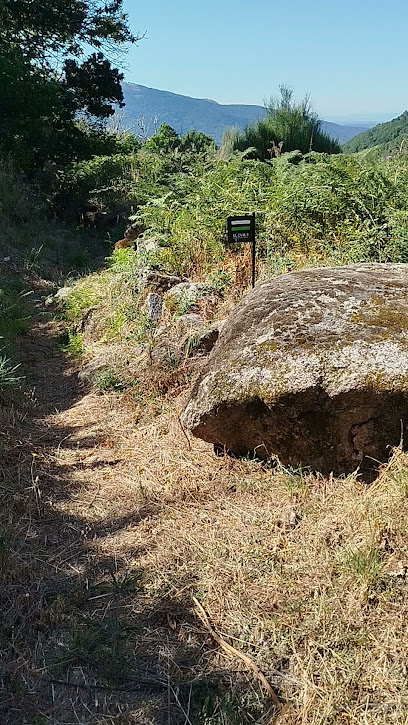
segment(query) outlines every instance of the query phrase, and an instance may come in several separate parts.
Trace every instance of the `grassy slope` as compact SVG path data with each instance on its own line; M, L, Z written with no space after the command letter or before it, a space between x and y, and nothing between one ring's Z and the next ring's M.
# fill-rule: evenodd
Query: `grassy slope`
M356 477L325 479L279 468L275 471L253 462L216 458L203 441L187 441L177 417L192 376L183 363L143 385L130 383L123 394L113 385L104 395L79 389L74 365L58 349L59 326L39 309L20 345L25 372L36 389L34 416L2 399L0 543L1 677L6 684L0 705L7 721L32 725L84 723L107 725L237 725L243 723L382 725L405 723L408 701L406 680L408 573L407 519L408 465L406 456L398 450L375 484L367 489ZM245 163L237 185L238 162L211 170L209 177L188 187L187 205L177 196L170 216L164 204L144 210L157 231L171 235L177 252L166 246L161 263L179 262L178 271L196 269L196 276L226 282L221 273L247 284L232 253L223 256L218 233L228 204L263 203L262 234L273 236L269 254L260 264L259 275L313 262L346 261L353 255L404 250L403 219L400 248L388 225L404 197L405 169L396 166L385 173L342 160L277 171L278 183L269 189L266 179L276 170ZM88 344L100 351L112 344L131 356L141 342L148 347L150 331L143 326L139 298L134 293L136 254L129 250L116 256L106 271L83 277L75 286L68 308L71 324L76 324L92 306L97 312L88 331ZM222 638L257 663L275 690L284 708L273 721L270 699L241 659L230 657L211 639L195 609L193 597L201 601ZM206 234L208 244L203 254L200 234ZM187 262L179 261L182 249L188 249ZM216 220L216 233L210 227L211 214ZM232 296L226 284L227 307Z
M234 725L272 722L271 702L257 679L240 658L228 655L210 638L195 608L193 596L203 604L216 631L236 649L256 662L278 695L283 708L275 721L281 725L336 723L381 725L405 722L408 697L405 668L408 552L407 535L407 458L398 451L375 485L368 488L354 477L325 480L297 472L262 468L258 463L217 458L202 441L187 442L178 422L179 401L170 392L143 399L146 415L141 423L132 396L80 394L74 371L55 347L56 327L44 320L34 323L25 348L32 361L37 393L36 426L27 418L9 427L3 459L2 520L8 519L2 546L2 588L1 673L10 686L0 702L3 711L29 723L95 723L125 725L193 724Z

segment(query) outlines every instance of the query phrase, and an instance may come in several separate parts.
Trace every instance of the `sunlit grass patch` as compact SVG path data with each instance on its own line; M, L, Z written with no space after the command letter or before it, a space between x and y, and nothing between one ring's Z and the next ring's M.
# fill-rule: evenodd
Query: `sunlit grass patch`
M366 548L362 548L355 550L351 550L347 552L341 565L347 575L349 574L369 586L375 586L381 581L383 570L383 553L373 545Z
M0 352L0 391L4 391L5 389L17 384L22 378L17 373L20 364L14 365L12 361Z
M85 350L83 338L83 334L68 330L66 335L67 341L61 346L62 350L73 357L78 358L82 358L84 354Z

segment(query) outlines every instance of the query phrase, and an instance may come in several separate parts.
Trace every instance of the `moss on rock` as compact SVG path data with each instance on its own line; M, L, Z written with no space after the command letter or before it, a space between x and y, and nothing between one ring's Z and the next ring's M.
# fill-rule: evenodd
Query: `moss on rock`
M183 422L195 434L210 442L224 445L237 455L262 450L263 456L278 455L285 464L310 466L316 469L341 473L372 464L372 459L386 460L390 447L400 443L401 420L408 423L408 264L362 264L330 269L323 268L290 273L261 284L246 296L229 318L183 413ZM380 421L366 426L365 421Z

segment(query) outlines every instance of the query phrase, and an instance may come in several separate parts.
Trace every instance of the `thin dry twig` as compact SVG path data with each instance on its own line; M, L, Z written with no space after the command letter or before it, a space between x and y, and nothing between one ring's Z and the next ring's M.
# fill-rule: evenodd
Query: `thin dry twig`
M191 443L183 426L181 422L180 416L178 416L178 422L184 436L187 441L188 447L190 451L191 449Z
M220 636L211 625L209 618L204 608L194 595L192 599L196 609L197 614L206 628L217 643L221 646L224 651L233 656L240 658L246 665L252 669L256 676L260 681L272 700L276 708L281 709L281 704L275 692L267 680L265 676L253 660L247 655L241 652L228 643L223 639Z

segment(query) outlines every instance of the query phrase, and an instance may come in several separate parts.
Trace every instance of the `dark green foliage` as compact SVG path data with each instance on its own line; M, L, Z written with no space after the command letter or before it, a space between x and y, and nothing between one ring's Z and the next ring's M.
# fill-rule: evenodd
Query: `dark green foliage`
M87 161L83 161L70 165L64 172L59 175L59 183L56 189L53 204L58 211L68 217L75 214L80 205L87 201L91 191L96 191L96 197L100 202L102 207L105 203L112 208L118 200L115 190L130 172L132 157L124 154L96 156Z
M80 64L74 59L66 59L65 67L64 89L66 93L66 102L70 104L74 114L79 109L83 112L99 118L105 118L115 113L111 103L117 101L121 107L121 97L122 93L119 89L123 75L116 69L112 68L110 62L104 58L102 52L92 54Z
M19 365L13 360L15 350L13 344L18 337L26 333L28 328L29 318L26 302L27 294L24 290L21 280L16 275L0 276L0 393L20 382L21 376L18 372ZM0 538L0 564L1 562L1 536Z
M159 199L171 190L183 183L185 175L198 164L210 163L214 148L212 140L201 133L191 132L181 138L166 124L159 128L159 133L142 146L133 136L124 134L120 136L105 133L106 142L114 147L115 152L94 156L88 160L80 161L68 165L55 177L53 170L47 183L51 186L50 195L55 211L71 219L80 205L90 201L97 204L102 208L111 209L136 210L147 202Z
M23 334L27 331L29 316L28 318L25 300L26 293L21 288L21 284L18 278L0 278L0 340L12 340L17 336Z
M279 147L280 142L284 152L299 150L304 153L311 151L330 153L340 153L340 145L327 134L321 131L321 122L311 106L308 98L299 102L293 101L293 91L285 86L280 86L281 95L280 99L271 99L267 108L268 113L267 117L254 124L247 127L244 132L236 134L233 143L235 149L242 151L250 148L256 149L257 158L261 160L269 159L274 156L273 146ZM226 137L226 141L230 142L230 137Z
M1 0L0 5L0 86L2 90L2 111L0 121L0 149L12 156L20 167L31 172L51 160L61 162L78 157L84 150L83 128L75 123L78 113L105 119L114 112L113 104L123 102L121 84L122 76L104 55L104 51L134 39L127 26L127 18L122 9L122 0L113 0L105 4L97 0L91 3L73 0L67 4L61 0ZM86 46L96 51L86 55Z
M215 149L215 145L212 138L201 132L191 130L181 138L172 127L167 124L162 124L155 135L150 138L145 144L145 148L152 151L164 154L169 154L177 150L183 153L191 153L196 154L205 153L211 149Z
M72 0L68 3L63 0L2 0L0 11L2 34L9 42L18 42L25 57L39 61L44 65L51 65L52 54L81 56L84 52L83 47L84 42L99 49L106 41L122 43L133 39L128 27L126 15L123 13L121 0L110 0L105 3L98 0L87 2L80 0Z
M379 145L386 145L388 148L390 144L397 145L399 140L405 138L408 134L408 111L406 111L398 117L386 123L380 124L356 136L344 145L343 150L348 153L353 153Z
M179 149L183 152L204 153L215 148L215 144L212 138L204 133L191 130L182 137L180 141Z
M180 139L175 130L166 123L160 126L156 134L149 139L145 144L145 148L149 150L161 153L169 153L179 147Z
M147 235L155 238L159 245L153 264L182 275L201 274L204 278L222 266L226 251L224 234L227 215L253 211L257 214L258 254L268 259L273 270L282 271L311 261L338 264L361 261L408 261L408 193L405 159L372 164L351 156L323 154L313 151L304 155L297 149L267 163L247 159L244 154L232 154L227 161L219 154L184 151L171 145L180 140L172 129L164 127L154 143L160 138L162 144L155 148L146 145L133 153L99 157L71 165L60 179L59 196L61 208L66 208L69 200L92 198L106 208L133 208Z
M130 211L152 199L165 193L173 171L172 159L160 153L148 153L143 149L138 152L96 156L86 161L80 161L69 165L57 175L52 192L52 203L56 212L74 221L79 207L89 201L107 209L120 209Z

